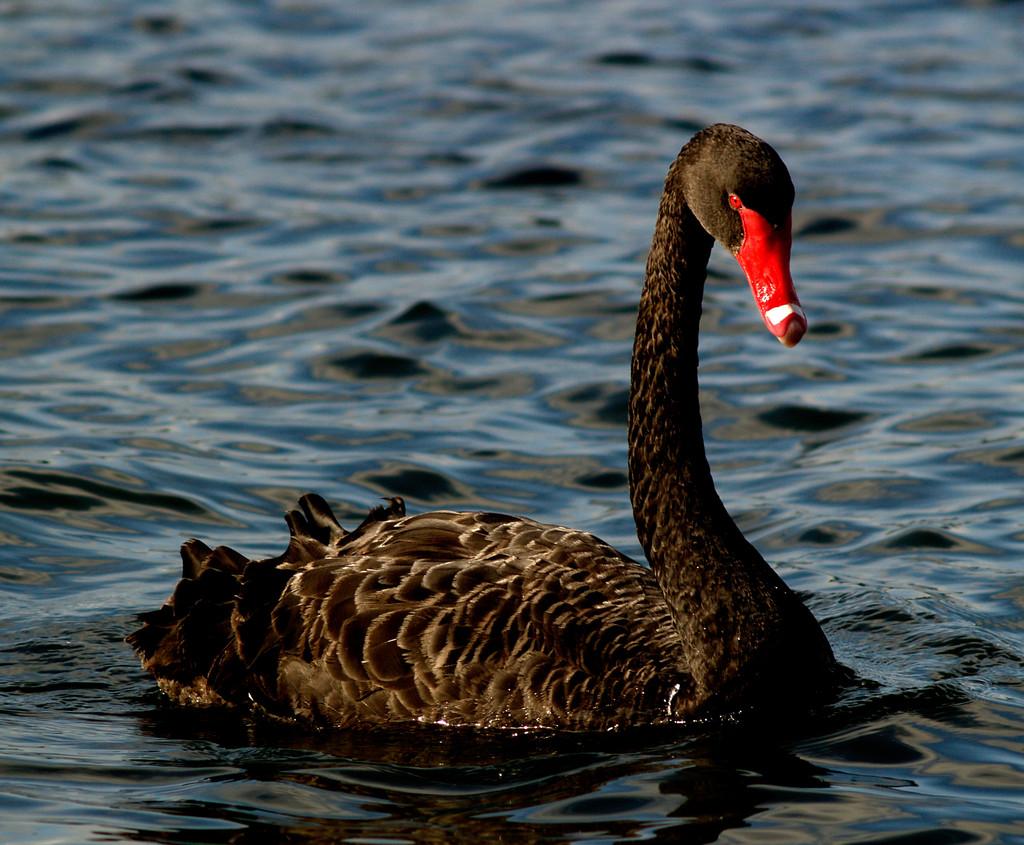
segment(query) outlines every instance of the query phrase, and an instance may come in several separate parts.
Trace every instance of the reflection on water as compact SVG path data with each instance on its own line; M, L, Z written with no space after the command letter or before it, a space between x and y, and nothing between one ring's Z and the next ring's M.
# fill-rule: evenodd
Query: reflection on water
M656 0L634 4L415 4L183 5L160 9L69 0L59 7L0 6L0 484L0 841L560 841L1019 842L1024 774L1022 410L1022 265L1020 8L1011 3L769 4L737 0L702 10ZM708 450L722 496L746 533L805 597L857 679L835 704L798 725L703 725L690 730L573 737L415 731L305 735L212 712L182 713L166 706L121 641L136 614L169 592L181 540L194 534L256 554L277 553L286 536L280 515L301 491L319 489L351 524L380 496L402 494L411 507L485 507L583 527L639 557L626 491L624 425L629 350L646 246L666 165L692 131L714 120L739 121L780 147L796 179L794 275L812 325L800 348L787 352L762 332L731 257L713 255L702 322L702 406Z

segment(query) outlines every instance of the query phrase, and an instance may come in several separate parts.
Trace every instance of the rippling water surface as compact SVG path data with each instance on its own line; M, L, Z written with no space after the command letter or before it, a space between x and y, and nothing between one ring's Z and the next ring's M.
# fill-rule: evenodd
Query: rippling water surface
M635 3L197 3L65 3L0 3L0 841L13 842L627 841L1024 843L1024 200L1024 16L1019 2ZM586 528L638 556L624 478L627 365L644 256L666 166L694 129L713 121L740 122L779 147L798 184L793 271L813 328L803 345L787 352L761 329L734 261L714 255L702 328L702 381L708 449L722 495L747 534L805 597L860 683L812 721L774 731L738 727L570 738L438 732L308 735L168 708L122 641L137 612L157 606L171 588L180 540L194 535L263 555L283 547L282 511L304 490L320 490L350 522L384 494L403 494L411 507L489 507Z

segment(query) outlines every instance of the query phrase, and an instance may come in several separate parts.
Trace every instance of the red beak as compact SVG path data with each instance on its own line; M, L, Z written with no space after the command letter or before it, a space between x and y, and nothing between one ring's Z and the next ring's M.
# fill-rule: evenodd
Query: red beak
M790 217L783 225L776 227L756 211L740 205L738 209L744 229L744 239L736 257L748 280L756 303L767 329L786 346L790 348L800 341L807 329L807 320L795 291L790 271L790 255L792 239Z

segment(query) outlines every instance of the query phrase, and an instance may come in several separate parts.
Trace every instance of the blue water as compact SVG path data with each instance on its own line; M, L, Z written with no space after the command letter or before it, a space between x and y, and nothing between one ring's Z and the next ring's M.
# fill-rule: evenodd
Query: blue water
M549 842L1024 843L1024 9L1018 2L638 2L200 3L0 3L0 713L0 842ZM804 596L860 682L816 718L777 732L722 727L598 737L504 736L459 732L305 734L167 706L122 641L136 613L159 605L178 575L177 545L192 535L262 556L284 547L282 511L307 489L325 494L349 523L382 495L403 494L413 511L439 506L500 509L588 529L638 556L626 491L624 415L634 310L660 186L668 163L696 127L735 121L773 142L797 182L793 273L813 328L799 348L786 351L762 329L733 259L714 254L702 329L702 384L707 447L722 496L748 536Z

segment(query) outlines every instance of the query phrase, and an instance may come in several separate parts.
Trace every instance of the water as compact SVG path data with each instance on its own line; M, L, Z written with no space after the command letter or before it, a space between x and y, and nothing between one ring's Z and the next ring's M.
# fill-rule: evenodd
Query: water
M168 5L0 3L0 739L0 838L3 842L623 841L1024 843L1024 441L1024 191L1024 21L1019 3L774 3L433 3L377 4L188 2ZM486 736L470 732L304 734L166 706L121 640L138 612L160 604L177 574L177 544L192 535L264 555L283 548L282 510L307 489L324 493L350 523L381 495L400 493L416 511L436 506L489 507L587 528L637 556L625 483L624 405L633 315L658 194L667 164L695 128L719 120L741 123L779 147L798 184L794 273L813 330L792 352L763 332L733 260L715 253L701 337L706 440L721 493L746 533L804 596L860 683L819 716L788 729L717 728L585 737Z

